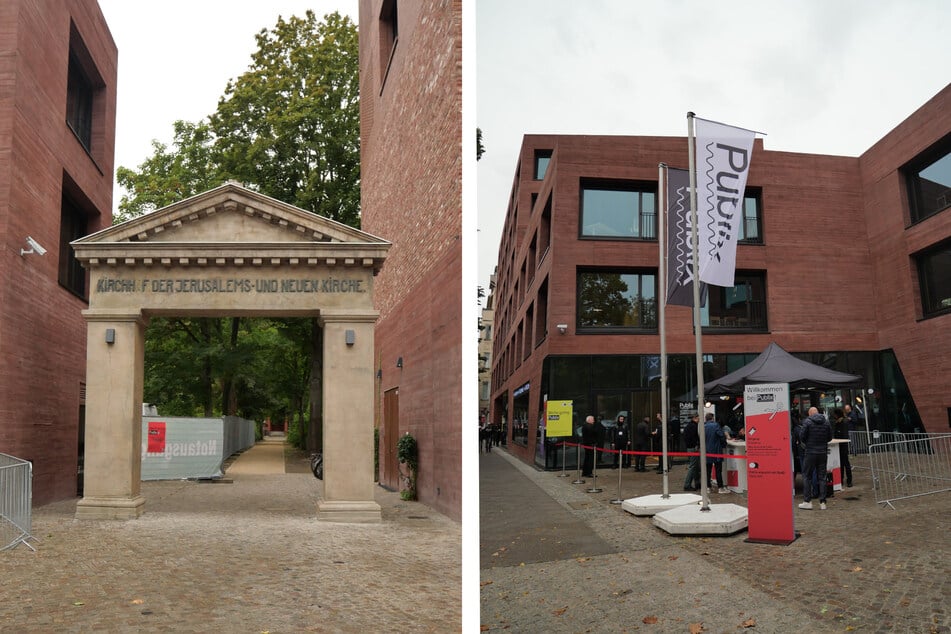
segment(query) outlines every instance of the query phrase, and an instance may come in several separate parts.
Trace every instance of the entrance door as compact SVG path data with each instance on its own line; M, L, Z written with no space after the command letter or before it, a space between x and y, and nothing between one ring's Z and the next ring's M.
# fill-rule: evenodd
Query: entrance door
M399 465L397 455L397 447L399 436L399 388L393 388L384 393L383 409L384 427L384 452L383 457L384 469L382 485L388 489L396 491L400 490L399 473Z

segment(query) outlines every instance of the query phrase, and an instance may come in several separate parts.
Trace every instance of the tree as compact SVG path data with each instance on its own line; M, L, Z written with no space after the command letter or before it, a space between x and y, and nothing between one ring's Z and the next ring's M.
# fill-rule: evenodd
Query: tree
M172 148L152 140L153 155L140 165L137 171L121 166L116 169L116 181L128 192L121 197L118 213L113 215L113 223L117 224L153 211L219 185L223 180L213 156L213 135L207 123L190 123L179 120L173 123L174 132Z
M269 196L353 226L359 226L359 70L357 29L350 19L334 12L319 23L311 10L303 18L279 19L273 31L261 31L256 37L258 47L248 71L228 85L215 113L209 120L217 137L216 148L222 171L229 177L253 186Z
M274 198L355 227L359 226L359 160L358 43L356 27L349 18L333 12L319 22L309 10L304 18L279 19L273 30L262 30L256 37L258 47L248 71L228 85L215 113L200 123L175 122L172 147L153 141L154 154L135 170L119 166L116 179L129 194L123 195L115 221L124 221L213 188L231 178ZM147 401L160 403L165 411L186 415L216 412L240 414L252 418L252 412L293 416L309 423L308 447L320 448L321 355L320 330L312 320L232 320L211 319L154 319L147 332ZM275 347L276 357L262 351L264 342Z

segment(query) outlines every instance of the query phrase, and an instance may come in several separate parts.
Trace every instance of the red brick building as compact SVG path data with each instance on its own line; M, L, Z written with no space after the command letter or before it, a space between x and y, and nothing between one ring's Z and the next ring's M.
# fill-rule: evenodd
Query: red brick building
M755 144L745 198L743 233L737 249L736 285L729 289L710 287L710 300L703 314L704 379L711 380L744 365L773 341L802 358L834 369L862 375L871 389L869 427L901 431L947 431L951 419L951 89L950 85L858 158L765 150L759 138ZM509 447L525 460L553 466L552 452L540 440L539 419L545 398L572 400L579 422L588 413L612 422L620 411L635 420L660 411L657 222L658 163L687 168L687 138L528 135L523 140L501 241L496 285L492 404L493 422L506 425ZM673 414L686 415L696 376L691 309L669 305L666 320L669 384ZM797 395L797 403L829 407L867 397L867 389Z
M86 274L74 257L68 242L111 224L116 96L117 49L96 0L3 0L0 9L0 235L0 452L33 461L33 500L36 505L77 495L78 464L82 455L86 327L81 311L87 308ZM29 237L43 248L30 253Z
M419 500L456 519L461 519L461 340L462 336L461 151L461 2L457 0L422 0L418 2L397 2L393 0L360 0L361 181L362 229L394 243L376 283L375 296L380 315L376 330L378 425L380 432L380 482L395 491L400 488L396 450L397 439L407 431L417 439L419 450Z

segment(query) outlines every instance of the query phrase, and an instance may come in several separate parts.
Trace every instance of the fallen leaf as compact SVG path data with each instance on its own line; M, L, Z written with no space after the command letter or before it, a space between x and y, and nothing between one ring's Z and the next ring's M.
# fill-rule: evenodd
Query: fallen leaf
M858 566L856 566L851 569L851 572L859 572L863 570L862 567Z
M480 585L480 587L484 587L493 583L492 579L484 582L483 581Z
M480 631L488 631L490 628L490 626L486 625L481 625L480 627Z
M672 555L668 557L668 560L673 561L677 560L679 557L675 555Z
M144 603L144 600L140 599L133 599L131 603L135 605L138 605Z
M583 563L587 561L589 561L592 559L589 557L582 557L580 558L576 558L576 561L580 563Z
M563 615L567 610L569 606L565 606L564 608L557 609L552 611L552 614L559 616Z
M642 619L642 622L646 624L656 624L658 620L659 619L655 616L647 616Z
M706 631L702 622L698 623L691 623L689 626L689 630L690 634L699 634Z
M755 619L751 617L740 624L742 628L748 628L755 627L756 623Z
M78 606L83 606L84 604L84 602L80 601L76 601L71 605Z

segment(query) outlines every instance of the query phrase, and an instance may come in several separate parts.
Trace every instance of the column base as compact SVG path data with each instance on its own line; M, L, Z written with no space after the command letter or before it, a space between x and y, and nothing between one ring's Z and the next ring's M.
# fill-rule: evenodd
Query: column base
M370 501L320 501L317 506L317 519L321 521L352 523L378 523L382 521L381 507L376 502Z
M77 505L75 518L83 520L121 520L136 519L144 513L145 498L141 496L136 496L132 498L96 497L87 496L80 500Z

